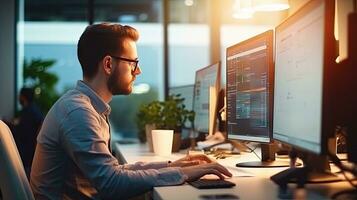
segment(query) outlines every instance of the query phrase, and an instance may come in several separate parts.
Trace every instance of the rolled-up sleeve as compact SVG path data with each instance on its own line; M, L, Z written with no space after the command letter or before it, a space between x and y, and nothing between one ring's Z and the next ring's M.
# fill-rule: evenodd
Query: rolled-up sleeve
M168 165L169 161L164 161L162 162L137 162L134 164L128 164L124 165L125 169L132 170L138 170L155 169L159 169L168 167Z
M62 143L64 149L81 171L90 181L97 190L101 198L117 198L122 199L131 197L145 192L151 189L155 186L176 185L181 184L185 182L185 177L179 168L165 168L165 163L137 163L133 165L119 165L118 161L113 157L108 148L107 142L103 137L102 131L100 126L101 120L90 109L82 108L78 108L70 112L66 118L62 121L61 126L63 133L61 137Z

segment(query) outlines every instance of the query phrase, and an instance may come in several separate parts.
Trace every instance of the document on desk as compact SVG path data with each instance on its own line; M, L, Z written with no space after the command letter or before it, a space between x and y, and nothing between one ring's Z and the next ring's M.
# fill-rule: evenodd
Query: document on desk
M241 168L239 168L235 166L236 164L239 160L240 159L242 160L246 158L244 156L244 158L240 155L238 156L234 156L228 157L224 159L215 160L217 161L217 162L225 167L231 172L234 177L254 177L255 175L250 168L250 170L243 169Z
M247 171L236 167L226 166L225 166L228 170L231 174L232 172L232 177L252 177L255 175ZM217 176L212 174L209 174L202 177L204 179L217 179Z

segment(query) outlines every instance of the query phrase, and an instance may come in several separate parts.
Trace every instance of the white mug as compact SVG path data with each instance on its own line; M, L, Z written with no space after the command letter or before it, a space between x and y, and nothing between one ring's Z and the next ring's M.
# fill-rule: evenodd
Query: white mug
M152 135L153 149L155 154L159 156L166 156L170 155L172 151L173 135L173 130L152 130Z

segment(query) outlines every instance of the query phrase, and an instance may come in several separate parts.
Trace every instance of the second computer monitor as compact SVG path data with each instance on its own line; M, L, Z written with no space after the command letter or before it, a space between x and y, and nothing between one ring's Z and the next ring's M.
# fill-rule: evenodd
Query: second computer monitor
M211 135L213 134L216 127L216 119L217 99L220 88L220 80L221 72L220 62L218 62L196 71L195 79L195 83L193 103L193 109L195 113L195 130L199 132L208 133Z
M261 154L260 161L237 163L237 167L284 167L289 166L289 162L283 162L275 161L275 152L273 144L271 143L272 137L273 101L274 71L273 56L273 31L270 30L237 44L227 49L227 67L226 71L227 75L227 83L226 87L227 93L227 127L228 139L234 139L253 142L259 142L261 147Z
M326 0L311 1L305 5L276 28L276 47L275 94L274 117L274 138L297 148L318 154L326 153L328 138L333 136L335 129L335 118L341 111L345 110L343 104L339 105L335 99L339 98L333 95L333 91L338 90L335 76L338 69L334 63L335 56L334 49L335 42L333 32L334 6L334 2ZM339 106L340 109L333 110L334 106Z
M227 131L229 139L236 139L240 140L267 143L271 141L272 128L273 84L274 71L273 60L273 31L270 30L233 46L227 48L227 67L226 71L227 75L227 83L226 87L227 93Z

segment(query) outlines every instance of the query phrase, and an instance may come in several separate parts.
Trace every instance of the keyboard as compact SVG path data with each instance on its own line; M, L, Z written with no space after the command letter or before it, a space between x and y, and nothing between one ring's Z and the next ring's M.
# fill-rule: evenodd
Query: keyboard
M235 186L236 184L229 181L218 179L201 179L188 183L195 187L199 189L206 189L223 188L230 188Z

